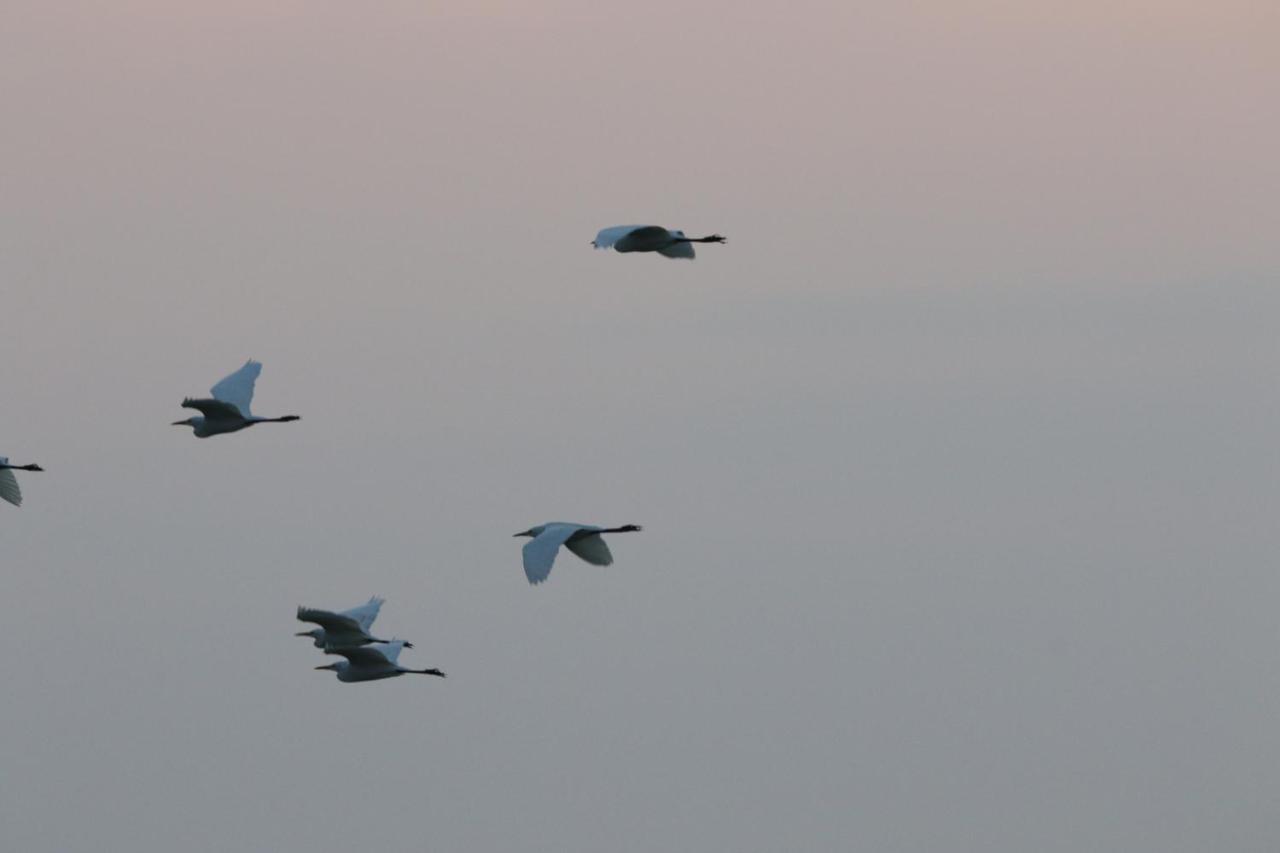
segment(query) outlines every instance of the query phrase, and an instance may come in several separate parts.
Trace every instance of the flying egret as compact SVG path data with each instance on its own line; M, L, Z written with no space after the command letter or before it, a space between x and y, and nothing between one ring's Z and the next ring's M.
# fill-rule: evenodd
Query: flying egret
M401 649L409 644L402 641L394 640L389 642L355 648L336 650L332 653L344 656L346 660L315 667L316 670L330 670L336 672L338 680L345 683L377 680L408 674L425 674L445 677L445 673L436 668L419 670L404 668L397 663Z
M21 506L22 496L17 480L12 471L17 470L35 471L40 472L45 470L37 464L17 465L10 464L7 457L0 457L0 498L16 506Z
M306 612L313 614L325 612L327 621L331 623L335 620L341 620L344 631L338 635L338 645L358 645L354 643L345 642L345 638L356 635L347 620L354 621L356 630L362 635L368 637L368 633L385 600L375 596L363 605L335 613L311 610ZM313 638L315 647L324 649L329 638L325 628L321 627L298 633L294 636L304 636ZM302 621L318 622L319 620L309 618ZM372 637L364 642L375 642ZM302 619L300 607L299 619Z
M642 527L632 524L611 528L561 522L550 522L513 535L517 537L527 536L532 538L522 549L524 566L529 582L536 585L546 580L550 572L559 549L563 545L583 560L594 565L611 565L613 560L610 550L600 534L640 531Z
M297 620L319 624L320 628L298 633L294 636L308 636L314 638L314 645L327 651L362 646L368 644L389 642L370 635L369 630L384 600L374 597L364 605L346 611L336 612L298 606ZM413 644L405 642L411 649Z
M636 252L656 252L669 258L695 259L694 243L726 243L726 238L718 234L697 238L686 237L683 231L666 229L660 226L627 225L607 228L600 231L592 244L597 249L607 249L612 248L621 253Z
M195 437L202 438L225 433L235 432L258 423L269 422L286 422L300 420L300 416L290 415L273 418L268 418L251 415L250 409L255 383L262 369L261 363L249 359L243 367L224 378L211 388L212 399L184 398L182 407L199 410L202 414L172 424L192 426Z

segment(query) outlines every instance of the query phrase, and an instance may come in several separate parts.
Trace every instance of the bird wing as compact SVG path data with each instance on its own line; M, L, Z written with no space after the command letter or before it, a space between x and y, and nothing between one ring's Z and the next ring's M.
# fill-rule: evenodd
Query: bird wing
M560 546L566 542L572 535L582 529L581 526L561 523L547 524L543 532L526 543L522 550L524 568L530 584L537 584L545 581L551 570Z
M410 644L404 641L394 639L386 643L377 643L366 647L379 653L390 663L394 665L398 663L398 658L403 648L410 647Z
M658 253L668 258L685 259L693 260L696 256L694 246L688 242L680 242L666 246L657 250Z
M392 643L331 650L326 653L340 655L348 659L352 665L363 667L384 667L394 664L394 658L398 656L399 651L398 647L388 658L388 648L396 644Z
M619 239L636 230L655 226L628 225L605 228L599 231L592 245L597 249L608 249L613 247Z
M0 498L16 506L21 506L22 500L21 492L16 478L10 469L0 469ZM7 463L7 458L0 458L0 462Z
M344 633L351 632L359 634L363 633L359 622L354 618L345 614L299 606L297 612L297 620L314 623L319 625L325 629L327 634L331 632L338 633Z
M573 553L588 563L595 565L610 565L613 561L611 553L604 539L599 534L594 533L569 539L563 544Z
M200 411L208 421L226 421L243 422L243 415L239 408L228 402L216 399L201 399L185 398L182 403L182 407Z
M216 399L235 406L244 417L251 417L250 406L255 388L255 383L262 369L261 363L249 360L238 370L225 377L212 387L211 394Z
M398 657L402 649L409 644L399 640L394 640L387 643L381 643L352 648L333 650L326 653L341 655L345 657L355 666L368 667L392 667L397 665Z
M363 631L368 632L377 616L385 600L377 597L371 597L367 603L341 612L339 615L350 618L356 622Z

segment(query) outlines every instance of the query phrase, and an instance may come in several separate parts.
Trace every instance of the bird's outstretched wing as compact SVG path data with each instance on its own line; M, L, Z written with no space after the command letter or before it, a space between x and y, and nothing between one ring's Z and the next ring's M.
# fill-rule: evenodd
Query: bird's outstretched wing
M21 506L22 500L21 492L16 478L11 470L7 469L0 469L0 498L16 506ZM0 462L7 463L7 458L0 457Z
M399 655L404 647L413 648L412 644L401 640L394 639L385 643L377 643L367 647L379 653L392 664L397 664Z
M357 607L342 611L339 615L353 619L363 631L368 632L377 616L385 599L374 596L366 603Z
M559 548L572 535L582 529L580 526L568 524L548 524L542 533L526 543L522 550L524 568L530 584L537 584L546 580L554 563Z
M326 653L340 655L346 658L355 666L370 667L382 667L394 665L404 644L400 641L394 641L389 643L369 645L355 648L348 648L333 650Z
M297 612L297 620L314 623L319 625L329 632L345 633L346 632L363 633L359 622L349 615L299 606Z
M606 228L599 231L592 245L597 249L608 249L613 247L618 240L636 230L658 226L624 225Z
M566 540L565 547L589 564L606 566L612 564L613 558L606 542L599 534L589 534Z
M692 243L686 242L680 242L666 246L657 250L658 253L669 258L694 260L697 257ZM682 236L682 232L677 232Z
M182 403L182 407L198 410L210 421L229 421L242 422L241 410L234 405L221 400L204 398L200 399L185 398Z
M216 399L235 406L244 417L251 417L250 407L255 388L255 383L262 369L261 363L249 359L240 369L225 377L212 387L211 394Z

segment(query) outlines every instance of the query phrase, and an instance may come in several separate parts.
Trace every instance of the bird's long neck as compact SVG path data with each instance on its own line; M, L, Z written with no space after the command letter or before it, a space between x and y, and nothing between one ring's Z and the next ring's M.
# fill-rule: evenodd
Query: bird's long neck
M36 471L43 471L44 469L37 464L15 465L4 463L0 463L0 469Z
M612 528L605 528L599 532L606 533L633 532L642 530L641 526L632 524L630 524Z
M432 675L440 677L446 677L444 673L438 669L433 668L431 669L415 670L407 669L403 671L407 673Z

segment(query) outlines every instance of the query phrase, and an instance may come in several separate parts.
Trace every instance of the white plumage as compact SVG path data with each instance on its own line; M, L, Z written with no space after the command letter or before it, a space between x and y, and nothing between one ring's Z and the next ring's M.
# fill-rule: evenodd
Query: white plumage
M335 612L298 607L298 619L324 626L295 634L313 638L315 647L322 649L359 646L367 643L380 642L369 633L385 599L374 596L366 603L347 610Z
M405 674L426 674L445 677L445 673L436 668L417 670L403 667L398 664L398 658L401 650L409 644L396 640L371 645L337 650L331 652L347 659L315 668L319 670L328 670L336 672L338 680L346 683L376 680L399 676Z
M214 385L211 390L211 398L184 398L182 407L198 410L201 414L173 424L191 426L196 437L201 438L237 431L258 423L269 422L287 422L299 420L299 416L293 415L271 418L259 417L251 414L251 404L256 382L262 368L261 363L250 360L238 370L227 376Z
M536 585L546 580L562 545L585 561L594 565L610 565L613 561L612 554L600 534L638 531L642 529L639 525L628 525L612 528L562 522L550 522L516 534L516 537L527 536L532 538L522 549L523 564L529 583Z
M726 238L717 234L699 238L689 238L682 231L651 225L622 225L600 230L592 244L597 249L613 249L621 253L640 252L656 252L666 257L693 260L696 256L692 243L726 243Z
M387 643L388 640L376 638L369 631L383 606L383 598L373 597L359 607L341 611L318 610L314 607L298 607L298 621L311 622L321 627L299 632L293 637L309 637L315 640L315 648L323 648L327 652L347 648L354 648L371 643ZM403 643L412 649L413 643Z

